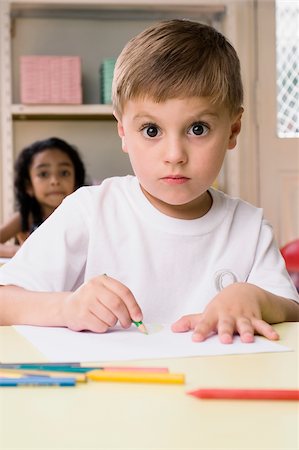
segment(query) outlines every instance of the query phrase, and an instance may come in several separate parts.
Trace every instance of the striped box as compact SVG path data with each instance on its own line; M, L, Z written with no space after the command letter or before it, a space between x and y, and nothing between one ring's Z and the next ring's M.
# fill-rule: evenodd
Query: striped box
M20 59L20 90L21 102L24 104L82 104L82 86L81 63L80 57L76 56L22 56Z

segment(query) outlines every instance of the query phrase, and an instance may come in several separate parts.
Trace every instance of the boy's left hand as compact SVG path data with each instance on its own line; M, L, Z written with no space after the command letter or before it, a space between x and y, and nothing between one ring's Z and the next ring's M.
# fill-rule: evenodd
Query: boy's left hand
M212 333L217 332L221 342L227 344L232 343L234 333L239 334L242 342L249 343L254 342L254 334L262 335L271 340L275 340L279 339L279 335L269 323L277 323L283 321L282 313L281 302L286 300L249 283L235 283L228 286L218 293L207 306L202 314L194 314L184 316L172 325L172 331L177 332L194 331L192 337L193 341L199 342L204 340Z

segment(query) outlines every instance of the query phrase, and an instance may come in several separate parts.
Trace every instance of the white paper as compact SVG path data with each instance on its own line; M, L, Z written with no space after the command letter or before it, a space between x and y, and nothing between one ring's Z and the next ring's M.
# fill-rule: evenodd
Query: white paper
M191 340L191 332L183 333L173 333L170 329L170 325L146 325L149 331L148 335L143 334L134 326L127 330L117 328L101 335L90 332L75 332L65 328L25 326L15 326L15 329L31 342L51 362L68 362L72 361L91 362L132 360L198 356L276 352L289 351L290 349L261 337L255 337L255 343L246 344L241 342L239 336L235 336L233 344L221 344L217 335L211 336L204 342L196 343Z

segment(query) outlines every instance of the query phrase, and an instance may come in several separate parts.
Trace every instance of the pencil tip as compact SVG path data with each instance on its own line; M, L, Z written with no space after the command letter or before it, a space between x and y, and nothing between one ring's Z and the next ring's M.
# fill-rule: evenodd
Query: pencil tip
M143 333L147 335L149 334L147 329L146 328L144 324L142 324L139 326L139 330Z

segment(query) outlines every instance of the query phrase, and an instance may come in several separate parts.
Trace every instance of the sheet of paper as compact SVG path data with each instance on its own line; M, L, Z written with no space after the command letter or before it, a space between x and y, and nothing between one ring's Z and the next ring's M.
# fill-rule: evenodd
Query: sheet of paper
M212 336L202 343L194 343L191 339L191 333L173 333L170 329L170 325L146 324L149 331L148 335L143 334L134 326L127 330L117 328L101 335L90 332L75 332L65 328L24 326L15 326L15 329L31 342L51 362L68 362L72 361L89 362L114 361L144 359L216 355L257 353L287 351L291 349L276 343L271 342L261 337L256 337L254 343L248 344L241 343L240 339L237 335L231 345L220 344L218 336Z

